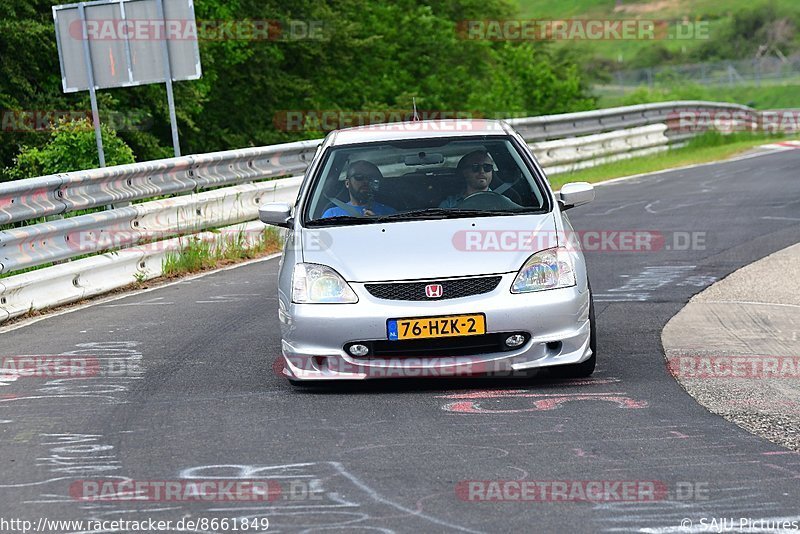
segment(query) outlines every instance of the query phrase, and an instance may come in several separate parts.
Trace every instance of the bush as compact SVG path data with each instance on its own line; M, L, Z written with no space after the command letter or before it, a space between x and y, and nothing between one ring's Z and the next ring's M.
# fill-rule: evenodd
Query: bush
M667 64L671 62L675 59L675 54L668 49L663 43L656 43L639 49L631 61L629 67L632 68L643 68Z
M738 11L725 19L710 40L703 43L693 51L692 61L714 61L755 57L763 45L769 54L779 50L788 56L797 50L795 22L796 15L789 12L783 7L772 2Z
M41 148L24 146L15 159L15 165L7 171L12 179L18 179L95 168L100 166L93 125L87 120L59 122L52 131L49 142ZM101 126L105 157L107 166L126 164L135 162L132 149L109 127Z

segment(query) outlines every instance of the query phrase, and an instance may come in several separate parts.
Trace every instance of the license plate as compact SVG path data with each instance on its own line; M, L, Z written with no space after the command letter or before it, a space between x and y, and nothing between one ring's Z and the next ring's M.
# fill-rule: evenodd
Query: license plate
M462 315L400 319L391 319L387 321L388 339L395 340L435 338L480 335L486 333L485 314Z

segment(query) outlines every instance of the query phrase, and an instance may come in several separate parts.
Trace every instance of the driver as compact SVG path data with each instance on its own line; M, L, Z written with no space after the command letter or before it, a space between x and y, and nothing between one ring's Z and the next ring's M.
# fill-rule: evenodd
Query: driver
M345 186L349 193L350 199L347 204L341 203L328 209L323 213L321 218L326 218L342 216L363 216L388 215L396 213L395 209L375 201L374 196L375 191L382 178L382 174L376 165L365 160L358 160L349 165L345 182Z
M439 208L454 208L461 201L475 193L486 191L491 191L489 186L493 178L493 163L487 151L483 150L476 150L463 156L457 165L457 174L463 178L465 183L465 188L459 195L450 195L441 202Z

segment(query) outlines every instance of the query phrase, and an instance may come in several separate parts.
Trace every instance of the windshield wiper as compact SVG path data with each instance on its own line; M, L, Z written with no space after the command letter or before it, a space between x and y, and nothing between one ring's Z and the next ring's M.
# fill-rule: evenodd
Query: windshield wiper
M378 216L357 217L345 215L312 220L308 222L306 226L326 226L368 224L379 222L403 220L425 220L448 219L471 217L506 216L532 212L528 210L484 210L449 208L440 208L436 207Z
M378 221L404 220L411 219L445 219L469 217L473 216L480 217L502 215L512 215L516 212L503 210L483 210L446 208L426 208L428 209L416 210L377 217Z
M362 224L371 223L376 221L376 217L358 217L346 215L329 217L308 221L307 226L330 226L343 225Z

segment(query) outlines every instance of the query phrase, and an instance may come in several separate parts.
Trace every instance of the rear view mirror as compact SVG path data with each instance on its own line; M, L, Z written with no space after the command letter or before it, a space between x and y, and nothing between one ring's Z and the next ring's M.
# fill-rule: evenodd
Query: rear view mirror
M586 182L576 182L567 184L561 187L559 195L559 203L562 209L565 210L591 202L595 197L594 186Z
M259 219L263 222L267 224L288 228L291 216L292 206L287 203L276 202L265 204L259 208Z
M406 166L429 165L433 165L442 164L445 159L442 153L432 153L420 152L417 154L404 157L404 162Z

